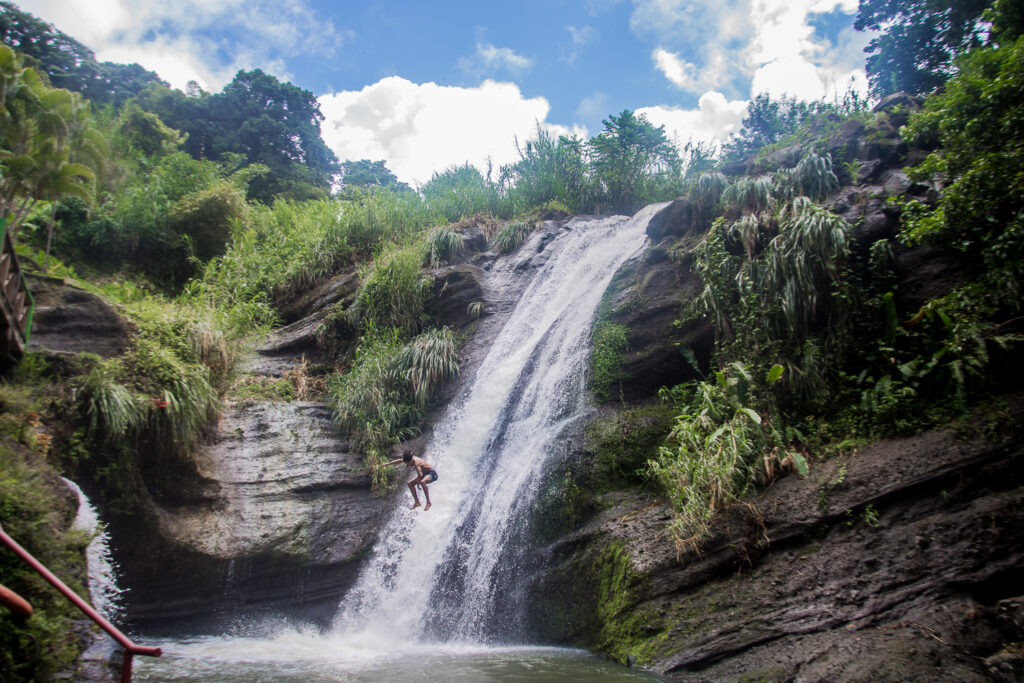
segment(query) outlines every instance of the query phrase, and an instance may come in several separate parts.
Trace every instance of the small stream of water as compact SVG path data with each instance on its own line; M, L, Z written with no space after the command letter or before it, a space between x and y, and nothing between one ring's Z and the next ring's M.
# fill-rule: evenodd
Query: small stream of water
M88 573L88 583L92 607L108 620L116 621L120 618L122 609L120 599L123 590L118 586L116 567L111 557L107 531L102 527L96 511L88 498L77 484L70 480L63 478L66 485L76 494L79 504L73 527L92 535L86 550Z

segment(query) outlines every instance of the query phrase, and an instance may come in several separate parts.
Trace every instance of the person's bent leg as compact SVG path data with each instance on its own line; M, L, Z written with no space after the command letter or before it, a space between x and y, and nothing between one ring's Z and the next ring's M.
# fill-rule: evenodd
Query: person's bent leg
M426 477L424 477L424 481L420 483L423 491L426 503L424 510L425 511L430 509L431 505Z
M409 509L414 509L420 506L420 502L417 495L416 490L416 484L418 483L418 479L408 482L408 485L414 501L414 503ZM429 505L429 498L428 503Z

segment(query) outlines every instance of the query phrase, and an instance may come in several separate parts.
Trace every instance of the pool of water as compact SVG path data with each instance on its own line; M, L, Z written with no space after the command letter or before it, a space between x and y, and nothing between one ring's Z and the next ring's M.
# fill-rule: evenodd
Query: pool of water
M663 679L598 658L580 650L533 646L495 646L468 644L388 641L386 637L380 638L322 635L293 631L266 638L213 636L157 641L146 639L139 642L163 648L163 656L159 658L136 657L134 680L170 683L204 681L227 683L344 681L353 683L420 681L510 682L514 681L574 683L651 682Z

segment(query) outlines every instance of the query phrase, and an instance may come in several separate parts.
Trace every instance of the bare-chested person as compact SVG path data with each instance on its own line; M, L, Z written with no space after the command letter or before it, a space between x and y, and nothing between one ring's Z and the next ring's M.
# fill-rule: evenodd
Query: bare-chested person
M412 495L414 503L409 509L414 509L420 506L420 502L416 490L417 485L422 488L426 503L424 511L429 510L431 505L428 488L428 483L434 483L438 478L437 471L423 459L413 455L410 449L404 450L400 459L395 459L384 464L384 466L392 466L403 462L408 466L414 468L416 474L415 478L408 482L408 486Z

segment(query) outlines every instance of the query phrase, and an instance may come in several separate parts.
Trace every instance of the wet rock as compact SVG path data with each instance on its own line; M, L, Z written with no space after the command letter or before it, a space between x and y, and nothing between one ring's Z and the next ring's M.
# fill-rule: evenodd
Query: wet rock
M214 496L204 504L165 505L152 502L143 515L112 521L112 539L132 539L115 545L115 558L132 579L126 603L129 619L151 630L215 631L238 619L261 614L278 614L328 623L356 572L357 560L372 547L388 501L372 494L361 454L351 453L346 440L334 430L327 405L316 403L256 403L227 410L210 441L195 457L196 475L217 484Z
M35 299L35 307L28 349L33 350L46 350L71 353L89 352L108 358L124 353L128 349L130 336L129 324L115 309L98 296L85 291L68 281L29 275L28 282Z
M799 161L803 153L802 147L798 145L792 145L774 151L770 156L770 162L776 167L781 167L790 168L796 165Z
M74 680L81 683L114 683L121 680L121 668L123 660L123 651L108 634L95 632L92 621L82 621L75 624L76 628L80 628L82 633L83 653L80 657L77 670L74 675Z
M694 219L695 205L687 195L674 201L654 216L648 224L646 232L652 243L657 243L667 236L679 237L702 227L695 224Z
M922 105L922 99L904 92L898 92L886 96L872 108L872 112L886 112L891 113L898 108L908 112L916 111L920 109Z
M464 329L476 320L470 305L478 302L483 303L484 296L482 282L484 275L482 270L477 265L461 264L432 271L434 295L428 305L428 313L438 326L447 326L457 331Z
M689 359L690 354L706 369L714 344L714 332L709 322L701 317L681 326L674 324L683 314L684 307L703 290L702 280L688 267L669 260L666 254L667 245L663 242L650 248L647 253L624 266L610 285L611 322L623 325L628 329L628 346L619 369L618 391L614 392L616 399L623 397L627 400L644 400L654 395L660 387L673 385L698 376Z
M607 628L622 628L626 638L636 638L648 669L682 680L932 680L955 681L1011 680L1020 670L1017 652L1003 649L1015 636L1006 626L1015 623L1015 603L1024 568L1024 452L975 441L963 442L944 432L930 432L911 438L879 442L843 459L818 464L806 481L790 475L777 481L754 500L755 507L737 507L722 514L699 554L685 544L674 546L666 528L664 503L641 492L607 494L602 511L583 527L547 548L553 570L534 576L531 623L556 642L604 648ZM602 621L600 586L614 580L625 596ZM607 564L609 547L625 551L629 570Z
M882 181L884 191L887 196L894 197L906 194L911 187L911 183L906 174L902 169L892 169L883 176Z
M279 297L277 308L282 320L286 323L294 323L315 314L320 313L332 306L339 303L346 302L350 304L359 288L360 282L357 272L354 267L347 267L333 277L298 296Z
M467 252L486 252L489 248L488 241L483 229L480 224L473 224L460 231L464 240L464 247Z
M899 284L896 294L897 309L913 314L929 300L944 295L954 288L965 284L974 278L976 274L975 268L966 259L963 253L955 250L926 246L919 246L911 248L900 248L896 250L896 258L895 269Z
M254 357L247 367L248 371L254 374L276 377L281 377L285 371L295 367L304 361L319 362L323 360L323 354L317 336L318 331L330 311L321 310L275 331L256 350ZM354 341L355 337L353 333L350 338Z

